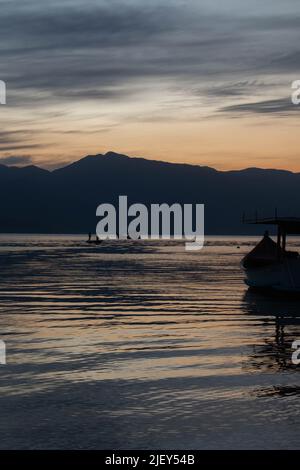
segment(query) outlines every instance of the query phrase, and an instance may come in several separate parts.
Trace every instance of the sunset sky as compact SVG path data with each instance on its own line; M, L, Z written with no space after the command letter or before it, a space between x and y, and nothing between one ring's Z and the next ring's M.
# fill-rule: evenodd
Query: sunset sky
M21 165L34 163L46 168L56 168L88 154L104 153L109 150L154 159L207 165L220 169L236 169L252 166L285 168L300 172L299 124L300 106L291 104L291 82L300 79L300 0L225 0L151 0L52 0L48 2L37 0L0 0L0 79L7 83L7 105L0 105L0 163Z

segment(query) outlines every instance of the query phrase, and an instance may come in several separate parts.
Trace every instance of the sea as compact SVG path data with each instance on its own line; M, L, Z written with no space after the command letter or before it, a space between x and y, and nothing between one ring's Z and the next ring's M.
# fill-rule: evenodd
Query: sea
M0 239L0 341L5 350L5 363L0 364L0 449L200 449L299 449L300 425L300 366L292 362L293 342L300 339L300 300L250 291L245 284L240 260L257 243L258 237L207 237L202 251L186 251L184 243L172 241L105 241L99 246L87 244L85 235L2 235ZM300 238L290 242L294 249L300 249Z

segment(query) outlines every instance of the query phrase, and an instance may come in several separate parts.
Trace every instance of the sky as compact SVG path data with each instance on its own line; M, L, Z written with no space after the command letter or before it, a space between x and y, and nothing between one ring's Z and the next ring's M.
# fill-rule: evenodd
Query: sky
M225 0L61 0L0 0L0 79L6 82L6 105L0 105L0 163L11 165L35 164L49 169L59 167L87 155L112 151L159 160L206 165L225 170L256 166L266 168L274 167L300 171L299 127L300 107L291 103L291 83L300 79L300 0Z

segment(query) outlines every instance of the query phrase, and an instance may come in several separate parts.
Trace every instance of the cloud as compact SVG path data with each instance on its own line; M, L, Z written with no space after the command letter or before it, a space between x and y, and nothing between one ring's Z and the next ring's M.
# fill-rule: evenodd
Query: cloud
M231 113L235 113L242 114L240 113L253 114L274 114L289 115L292 113L298 113L298 116L300 116L300 107L295 105L291 102L291 98L282 98L280 99L276 99L245 103L222 107L219 111L224 112Z
M270 91L280 87L280 83L270 80L269 81L263 80L246 80L235 82L230 81L219 84L217 83L212 86L207 88L204 92L208 97L223 98L237 98L253 96L261 94L265 94ZM199 90L199 94L203 93L203 90Z
M1 78L7 83L7 122L0 133L0 150L21 153L41 147L41 140L45 149L55 141L53 134L60 136L76 126L86 132L88 119L106 132L113 127L135 122L170 122L176 120L189 121L220 117L219 111L230 116L261 114L278 115L295 114L297 110L282 99L284 88L289 91L291 80L299 78L300 8L296 0L251 0L245 3L238 0L200 0L153 0L149 2L138 0L54 0L47 2L28 0L15 7L14 2L0 0L0 62ZM10 129L19 126L42 128L33 135L11 133ZM74 150L80 138L78 130L78 141L74 135ZM62 139L57 145L66 145ZM266 92L262 101L262 91Z
M31 156L23 155L24 156L18 155L20 156L15 155L11 155L11 156L4 157L0 157L0 164L1 164L9 166L14 165L19 166L23 166L28 165L32 163L32 158Z
M35 149L40 148L43 146L39 144L19 144L21 145L15 144L17 145L1 145L0 148L0 152L3 151L19 150L28 149Z
M31 143L32 136L33 132L28 129L22 129L18 130L0 130L0 152L6 151L10 151L26 149L33 149L42 147L42 145L38 143Z
M291 52L289 47L299 39L299 15L284 7L276 13L267 13L265 8L257 5L255 14L245 11L235 2L229 2L229 7L216 12L207 1L201 2L165 1L147 3L134 1L65 1L42 6L36 1L28 2L17 11L7 2L3 2L0 21L1 54L7 82L12 94L17 90L29 93L33 100L50 101L54 98L77 99L93 98L103 100L132 96L132 89L129 84L141 83L147 79L155 80L168 79L184 83L191 91L197 82L214 82L216 75L219 80L235 76L238 80L245 79L246 74L273 73L276 64L281 64L279 71L285 73L295 66L295 59L283 60ZM42 99L37 90L47 92ZM14 98L21 100L21 95Z
M0 133L0 146L3 144L7 144L14 143L26 140L31 133L31 131L25 130L1 130Z

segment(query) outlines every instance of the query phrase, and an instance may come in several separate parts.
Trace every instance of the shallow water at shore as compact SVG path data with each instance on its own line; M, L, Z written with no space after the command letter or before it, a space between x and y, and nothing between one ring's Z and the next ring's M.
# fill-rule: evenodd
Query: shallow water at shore
M105 242L99 246L88 246L80 236L0 236L0 339L5 341L7 349L7 365L0 365L0 448L126 449L169 448L178 449L299 448L300 421L299 417L300 367L291 363L291 343L300 337L300 300L276 298L247 291L239 264L241 257L254 245L256 237L208 237L205 248L199 252L185 252L183 244L172 242ZM300 250L300 240L294 239L292 245Z

